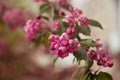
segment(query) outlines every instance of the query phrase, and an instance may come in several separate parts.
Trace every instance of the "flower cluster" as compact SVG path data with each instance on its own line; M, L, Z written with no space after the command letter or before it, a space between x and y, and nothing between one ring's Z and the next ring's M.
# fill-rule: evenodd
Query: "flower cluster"
M62 21L64 21L69 24L70 24L70 27L74 27L76 24L77 21L79 25L83 26L87 26L88 24L88 18L87 17L82 15L83 14L82 10L76 9L78 8L71 8L70 6L69 10L70 14L66 16L66 18Z
M64 15L66 14L62 11L59 12L59 14L60 16L65 16L65 18L64 17L63 22L67 23L68 25L69 23L69 27L66 29L66 33L69 35L71 35L75 33L76 31L75 27L76 25L80 25L83 26L83 27L88 25L88 18L82 15L83 12L80 10L76 8L77 9L70 8L69 10L70 14L66 16ZM60 20L55 20L53 24L53 25L56 30L60 30L59 29ZM64 26L63 25L63 27L64 27Z
M71 35L76 32L75 26L77 25L81 25L79 26L83 27L88 25L88 18L87 17L82 15L83 14L82 10L80 10L76 8L74 9L70 7L69 10L70 14L66 16L65 15L64 11L60 11L59 14L61 16L65 16L65 19L64 17L63 22L67 23L68 25L69 23L69 27L66 29L66 33L69 35ZM53 22L53 26L55 30L59 30L59 28L60 20L56 20Z
M18 27L24 26L25 23L29 17L27 13L26 12L19 9L15 9L17 8L8 10L4 13L3 18L4 23L7 23L10 27L10 29L14 29Z
M75 39L70 39L69 35L65 33L64 32L61 36L52 34L52 35L49 36L50 48L52 52L54 55L58 55L59 57L63 58L69 55L69 53L73 53L74 51L78 49L78 44L79 42Z
M112 56L109 55L107 50L102 47L103 46L100 42L99 44L99 39L97 39L96 42L98 46L99 47L95 50L90 50L89 55L88 53L89 57L90 58L98 62L96 63L101 66L108 67L112 67L113 65L113 60Z
M36 2L42 2L44 3L40 6L41 18L42 19L38 18L37 18L33 20L29 20L26 25L24 29L25 29L25 31L27 39L31 41L32 40L35 44L38 43L44 43L47 47L48 45L53 55L57 55L57 58L54 59L54 64L58 58L63 58L68 57L71 53L75 57L74 60L76 60L80 66L81 60L84 60L86 64L85 66L86 70L85 70L84 75L88 77L82 77L80 78L83 79L87 80L94 75L97 75L93 78L96 79L97 79L100 73L101 76L101 72L95 71L95 73L91 72L91 68L95 61L99 66L108 67L112 67L113 65L113 57L109 55L107 50L103 48L103 44L100 43L100 39L98 39L95 41L91 39L84 39L78 34L81 34L89 36L91 35L91 27L93 26L103 29L100 23L87 17L83 15L83 11L77 8L73 8L68 2L70 0L33 0ZM88 72L88 68L91 75L87 75L89 74L85 72ZM66 10L68 14L65 13ZM40 19L40 23L39 24L39 19ZM45 7L46 9L42 8ZM47 11L50 10L49 12ZM44 15L46 14L47 16ZM49 45L48 43L49 41Z
M24 27L25 32L27 39L31 41L32 40L36 38L37 33L40 29L40 24L39 19L40 21L40 16L37 16L36 18L32 20L33 19L28 20L25 26Z

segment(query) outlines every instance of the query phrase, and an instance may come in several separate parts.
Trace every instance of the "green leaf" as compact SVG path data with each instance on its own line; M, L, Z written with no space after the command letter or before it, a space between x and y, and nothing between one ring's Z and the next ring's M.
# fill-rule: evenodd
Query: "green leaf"
M94 60L91 60L87 58L86 57L87 69L91 68L94 62L92 61Z
M67 27L65 28L69 27L69 24L65 22L60 22L59 26L62 27Z
M61 19L65 18L64 17L59 15L55 15L54 18L54 20Z
M64 22L60 21L59 25L59 29L53 32L55 34L61 35L64 31L65 33L66 28L70 25Z
M97 75L96 80L113 80L112 76L108 73L106 72L102 72L102 71Z
M44 37L43 41L46 46L49 46L49 40L48 42L49 33L48 33L44 34L43 38Z
M90 69L89 69L85 71L84 75L83 75L81 80L88 80L89 76L90 72L91 73Z
M72 6L70 4L66 4L63 8L67 10L70 10L68 9Z
M93 64L93 60L91 60L87 58L86 57L86 61L85 59L87 66L86 64L86 69L84 74L82 78L82 80L89 80L90 76L92 75L90 75L91 73L90 68L91 68Z
M39 37L35 37L37 38L32 40L32 41L36 47L40 46L41 40L42 42L42 37L41 36L37 36Z
M95 80L96 79L96 75L95 75L91 73L89 74L90 80Z
M54 12L55 16L57 14L59 14L59 10L55 8L54 7Z
M59 57L57 57L59 56L55 57L53 61L53 65L55 65L55 64Z
M80 74L77 79L77 80L81 80L81 79L83 75L84 74Z
M90 26L76 26L78 27L77 30L81 33L85 35L90 36L91 31L89 27Z
M101 29L103 29L103 28L100 23L94 20L90 19L89 20L89 25L94 26L92 27L97 27Z
M84 60L86 60L87 56L87 52L86 51L83 47L79 47L78 51L74 51L73 54L77 59L77 61Z
M97 47L97 46L96 42L91 39L82 39L80 43L85 46Z
M47 20L48 20L50 19L46 16L43 16L41 17Z
M40 12L43 13L48 13L46 14L51 15L52 10L52 6L50 5L48 4L50 3L45 3L41 5L40 8Z

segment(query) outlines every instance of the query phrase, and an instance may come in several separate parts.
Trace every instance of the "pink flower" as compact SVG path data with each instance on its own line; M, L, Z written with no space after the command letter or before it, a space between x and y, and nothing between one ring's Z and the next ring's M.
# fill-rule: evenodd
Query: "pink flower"
M57 42L59 40L59 36L57 35L52 34L52 35L49 36L49 41L50 43L55 42Z
M70 39L69 42L69 52L71 53L77 50L78 48L78 44L79 44L78 40L74 39Z
M96 41L95 41L98 47L103 47L103 45L104 44L100 43L100 39L96 39Z
M86 16L82 16L83 12L80 10L76 8L75 9L71 7L69 9L70 14L66 16L64 20L62 21L64 21L69 24L70 24L70 27L74 27L76 24L77 21L79 25L83 26L87 26L88 24L88 18Z
M54 0L61 6L65 6L68 2L68 0Z
M19 9L13 9L6 11L3 16L3 19L4 23L8 24L10 27L10 29L16 29L18 27L24 26L24 25L28 18L28 14L26 12Z
M53 28L54 26L55 30L58 30L59 29L59 25L60 21L59 20L55 20L53 23Z
M79 8L74 8L70 7L69 10L69 12L75 17L73 18L78 18L79 16L83 14L82 10L78 9Z
M65 12L60 10L59 13L60 16L65 16L66 15Z
M85 16L80 16L78 17L78 21L79 21L81 26L87 26L88 24L88 18Z
M98 60L98 56L95 50L91 50L89 54L88 53L89 58L93 59L94 60Z
M65 17L66 18L62 20L70 25L70 27L74 27L76 24L76 22L73 15L69 15Z
M66 57L70 54L68 53L72 53L79 48L78 47L79 42L78 41L74 39L70 39L69 35L65 33L64 32L61 36L55 35L53 34L49 36L50 48L53 54L56 55L57 55L62 58Z
M74 34L76 30L72 27L68 27L66 31L67 34L70 35Z
M88 46L84 49L88 52L90 50L90 46Z
M96 63L101 66L108 67L112 67L113 65L113 60L112 56L108 55L108 51L104 49L100 48L96 49L98 50L91 50L88 56L90 56L88 57L94 60L98 62Z
M37 15L36 19L32 20L31 19L27 21L26 25L24 27L25 32L27 39L31 41L32 40L36 38L37 33L40 29L40 22L39 24L40 17L39 19Z

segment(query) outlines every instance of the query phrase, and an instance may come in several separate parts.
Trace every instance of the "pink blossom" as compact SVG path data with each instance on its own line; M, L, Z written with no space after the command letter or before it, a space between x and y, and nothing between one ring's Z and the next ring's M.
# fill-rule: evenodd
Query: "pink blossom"
M103 47L103 45L104 44L100 43L100 39L96 39L96 41L95 41L98 47Z
M60 16L65 16L66 15L65 12L60 10L59 13Z
M72 27L68 27L66 31L66 33L69 35L73 35L71 34L75 33L76 30Z
M90 53L88 54L89 58L90 58L97 61L98 59L98 55L95 50L90 50Z
M50 48L53 54L56 55L57 55L62 58L66 57L70 54L68 53L71 53L78 49L78 44L79 42L78 41L74 39L70 39L69 35L65 33L64 32L61 36L55 35L53 34L49 36Z
M49 41L50 43L55 42L57 42L59 40L59 36L57 35L52 34L52 35L49 36Z
M54 0L61 6L65 6L68 2L68 0Z
M70 7L69 10L69 12L75 17L73 18L78 18L79 16L83 14L82 10L78 9L79 8L74 8Z
M54 26L55 30L58 30L59 29L59 25L60 21L59 20L55 20L53 23L53 28Z
M66 18L62 20L70 25L70 27L74 27L76 24L76 22L73 15L69 15L65 17Z
M81 26L87 26L88 24L88 18L85 16L80 16L78 17L78 21L79 21Z
M40 29L40 25L39 20L41 18L36 17L36 19L32 20L31 19L27 21L26 25L24 27L25 32L27 39L31 41L31 40L35 39L36 35L37 35L37 31L41 30Z
M4 23L8 24L10 27L10 29L14 29L21 26L25 26L24 25L28 18L28 14L26 12L19 9L13 9L6 11L3 16L3 19Z
M88 18L87 17L82 15L83 14L82 10L75 8L70 7L69 10L70 14L66 16L64 20L62 21L64 21L69 24L70 24L70 27L74 27L76 24L77 21L79 25L83 26L87 26L88 24Z
M113 60L112 56L109 55L107 50L106 50L102 48L98 48L97 50L91 50L89 54L89 57L94 60L98 62L96 63L101 66L108 67L112 67L113 65Z
M78 44L79 44L78 40L74 39L70 39L69 42L69 52L71 53L77 50L78 48Z
M90 50L90 46L88 46L84 49L88 52Z

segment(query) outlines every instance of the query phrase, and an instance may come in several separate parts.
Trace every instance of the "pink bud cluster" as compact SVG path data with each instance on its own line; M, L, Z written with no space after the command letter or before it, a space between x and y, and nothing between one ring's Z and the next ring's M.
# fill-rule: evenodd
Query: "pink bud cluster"
M112 67L113 65L113 57L109 55L107 50L103 48L103 45L98 41L101 39L97 39L96 42L98 46L99 47L95 50L90 50L89 55L88 53L89 58L93 59L94 60L98 62L96 63L100 66L108 67Z
M69 10L70 14L69 16L68 14L64 20L66 22L69 24L70 24L71 28L72 27L76 25L76 23L77 21L79 25L83 26L87 26L88 24L88 18L87 17L82 15L83 14L82 10L76 9L78 8L71 8L71 6Z
M66 57L70 54L68 53L72 53L79 48L78 47L79 42L75 39L70 39L69 35L65 33L64 32L61 36L52 34L52 35L49 36L50 48L53 54L53 55L57 55L62 58Z
M75 33L76 31L74 27L69 27L66 29L66 33L69 35L71 35ZM60 20L56 20L53 22L53 26L55 30L59 30L59 28Z
M19 27L24 26L24 25L28 18L29 17L27 13L26 12L19 9L18 9L14 8L16 9L11 9L6 11L3 16L3 18L2 18L4 23L7 23L10 27L10 29L15 29Z
M64 11L60 10L59 13L60 16L65 16L66 15Z
M70 27L68 27L66 31L67 34L70 35L74 34L76 31L74 28Z
M64 17L63 22L65 22L69 24L69 26L66 31L67 34L70 35L74 34L76 32L75 27L77 22L78 25L85 26L89 25L88 24L88 18L87 17L82 15L84 13L82 11L76 8L75 9L71 8L69 10L70 14L66 16L64 15L66 14L62 11L59 12L59 14L60 16L65 16L65 18ZM53 23L54 28L57 30L59 29L59 26L60 20L55 20Z
M37 16L36 18L32 20L33 19L28 20L25 26L24 27L25 33L28 40L30 41L36 38L37 33L40 29L41 25L40 27L40 23L39 19L40 21L40 16Z

